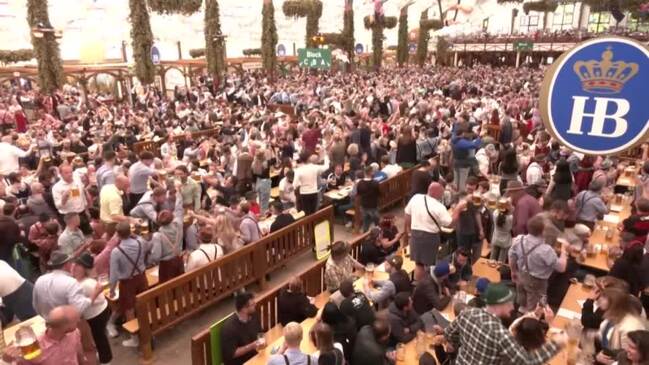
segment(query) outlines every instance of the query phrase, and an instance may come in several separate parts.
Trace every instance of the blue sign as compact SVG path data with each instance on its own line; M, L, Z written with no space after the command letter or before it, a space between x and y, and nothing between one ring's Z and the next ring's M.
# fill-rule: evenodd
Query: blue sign
M358 54L362 54L364 51L364 47L361 43L357 43L355 47L355 53Z
M160 63L161 57L159 49L155 46L152 46L151 51L151 58L152 62L154 65L158 65Z
M286 55L286 49L284 45L283 44L279 44L277 47L277 56L279 56L281 57Z
M409 53L413 54L416 53L417 48L417 44L415 43L409 43L408 50L409 48Z
M600 155L619 153L647 140L649 136L649 104L647 97L649 90L649 50L641 44L631 39L616 37L604 37L583 42L565 53L556 61L546 73L541 92L541 109L546 128L559 142L574 150L585 154Z

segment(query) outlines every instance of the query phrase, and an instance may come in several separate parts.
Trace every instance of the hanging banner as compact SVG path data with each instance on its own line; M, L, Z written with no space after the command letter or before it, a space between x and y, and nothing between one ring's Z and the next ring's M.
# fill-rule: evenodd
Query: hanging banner
M304 49L298 49L298 62L300 67L320 69L329 69L331 66L331 62L332 58L331 54L331 50L327 49L309 48Z

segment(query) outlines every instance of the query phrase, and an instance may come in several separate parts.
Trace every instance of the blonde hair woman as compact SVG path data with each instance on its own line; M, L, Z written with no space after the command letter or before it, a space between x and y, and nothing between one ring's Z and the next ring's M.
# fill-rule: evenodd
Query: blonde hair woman
M224 214L220 214L213 218L197 214L190 211L189 214L200 222L207 225L213 229L215 239L217 244L223 248L224 254L227 254L237 250L243 246L243 241L240 236L239 230L235 229L230 219Z

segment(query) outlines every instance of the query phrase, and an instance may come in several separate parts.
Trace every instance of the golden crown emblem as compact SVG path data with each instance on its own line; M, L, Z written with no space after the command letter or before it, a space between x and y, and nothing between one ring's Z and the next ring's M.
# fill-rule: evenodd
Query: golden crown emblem
M588 92L600 94L615 94L620 92L624 86L624 84L638 73L639 67L637 63L626 62L622 61L613 61L613 53L610 46L603 52L601 61L593 60L575 62L573 69L580 79L582 84L582 89Z

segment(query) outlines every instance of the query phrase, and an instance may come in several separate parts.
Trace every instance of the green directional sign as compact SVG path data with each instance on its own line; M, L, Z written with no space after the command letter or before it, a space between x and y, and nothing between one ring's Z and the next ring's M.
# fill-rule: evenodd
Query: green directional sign
M515 41L514 40L513 45L515 51L532 51L533 49L533 42L531 41Z
M298 49L298 61L300 67L322 69L329 69L331 66L331 50L327 49L309 48L304 49Z

